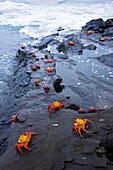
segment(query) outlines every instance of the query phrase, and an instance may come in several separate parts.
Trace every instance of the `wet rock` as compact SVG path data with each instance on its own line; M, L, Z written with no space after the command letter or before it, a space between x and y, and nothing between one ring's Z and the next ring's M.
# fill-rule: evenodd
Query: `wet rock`
M19 114L18 117L18 121L21 123L25 122L27 118L22 116L22 115Z
M66 109L70 109L73 110L78 111L80 107L74 104L70 104L70 105L66 107Z
M99 29L104 27L105 25L105 24L102 18L98 18L100 19L95 19L90 21L86 23L86 25L82 27L82 30L86 31L93 30L97 30L98 32Z
M95 45L91 44L90 45L84 46L83 49L94 50L96 50L97 47Z
M59 32L64 30L64 28L60 27L56 30L58 31L59 31Z
M58 78L58 80L57 78L53 84L53 86L56 92L58 93L62 92L62 91L65 87L66 86L59 84L62 83L62 78Z
M104 30L102 34L102 36L106 36L113 37L113 27L105 29Z
M104 28L108 28L113 27L113 18L111 18L105 21L105 25Z
M47 48L48 44L54 40L54 37L52 36L46 36L48 37L44 37L43 40L42 38L39 44L32 46L35 48L39 48L37 49L41 50L45 48Z
M57 47L58 52L60 53L61 52L65 53L66 49L65 44L64 42L61 42Z
M103 55L97 58L97 60L103 63L108 66L113 67L113 53L107 55Z
M73 38L75 37L70 36L72 37L69 36L67 40L62 42L58 45L56 49L57 49L59 53L62 52L65 54L82 54L83 50L83 44L78 40ZM74 45L70 45L67 43L71 41L75 43Z
M111 160L109 161L112 161L113 163L113 132L109 132L103 136L100 142L101 142L101 145L105 148L107 157Z
M64 59L68 59L68 55L64 54L56 54L52 53L52 54L55 58Z

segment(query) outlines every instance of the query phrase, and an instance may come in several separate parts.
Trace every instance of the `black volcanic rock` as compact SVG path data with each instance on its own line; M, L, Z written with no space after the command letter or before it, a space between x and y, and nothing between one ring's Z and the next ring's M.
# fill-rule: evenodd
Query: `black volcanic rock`
M84 46L83 49L94 50L96 50L97 47L95 45L91 44L90 45Z
M109 67L113 67L113 53L107 55L103 55L97 58L98 60L99 61L105 64L106 65L111 66Z
M93 30L99 30L100 28L104 28L105 24L102 18L98 18L100 19L94 19L86 23L86 25L82 27L82 30L86 31Z
M63 88L64 90L64 85L59 84L62 82L62 78L58 78L58 80L57 78L53 84L53 86L56 92L58 93L62 92Z

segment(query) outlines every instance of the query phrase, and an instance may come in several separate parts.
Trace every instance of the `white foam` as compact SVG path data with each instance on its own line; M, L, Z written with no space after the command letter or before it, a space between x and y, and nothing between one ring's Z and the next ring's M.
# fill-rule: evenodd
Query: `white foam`
M107 19L108 17L113 15L112 8L112 2L110 3L106 3L106 11L105 8L105 3L100 5L98 4L94 4L90 3L90 6L85 3L84 4L84 9L82 3L71 3L69 0L69 3L65 3L61 5L59 4L60 5L51 6L49 5L45 7L45 3L44 5L38 5L38 3L34 4L29 2L30 3L20 3L8 1L6 1L0 3L0 9L1 13L0 18L0 24L2 25L17 26L23 26L23 28L20 27L20 33L24 33L30 36L36 37L39 36L44 35L48 35L53 30L61 26L62 28L81 29L81 26L85 25L89 20L102 17L102 18Z

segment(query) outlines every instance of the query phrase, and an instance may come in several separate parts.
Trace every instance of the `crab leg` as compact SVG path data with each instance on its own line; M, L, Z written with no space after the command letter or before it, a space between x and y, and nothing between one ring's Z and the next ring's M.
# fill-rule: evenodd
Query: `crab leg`
M88 121L92 123L93 122L88 119L84 119L85 123L86 122Z
M78 130L81 137L83 137L80 130L82 129L80 127Z
M83 128L82 128L85 132L90 133L88 131Z
M29 150L30 150L32 149L26 146L29 144L25 144L24 147Z
M74 127L72 127L72 134L74 131Z
M20 147L18 145L18 148L22 154L23 154L23 153Z

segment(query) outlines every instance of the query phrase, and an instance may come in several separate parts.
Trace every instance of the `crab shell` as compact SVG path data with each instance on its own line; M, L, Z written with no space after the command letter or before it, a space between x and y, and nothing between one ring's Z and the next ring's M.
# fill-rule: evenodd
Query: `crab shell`
M53 101L53 106L57 108L58 108L62 105L57 101L55 101L54 103Z

